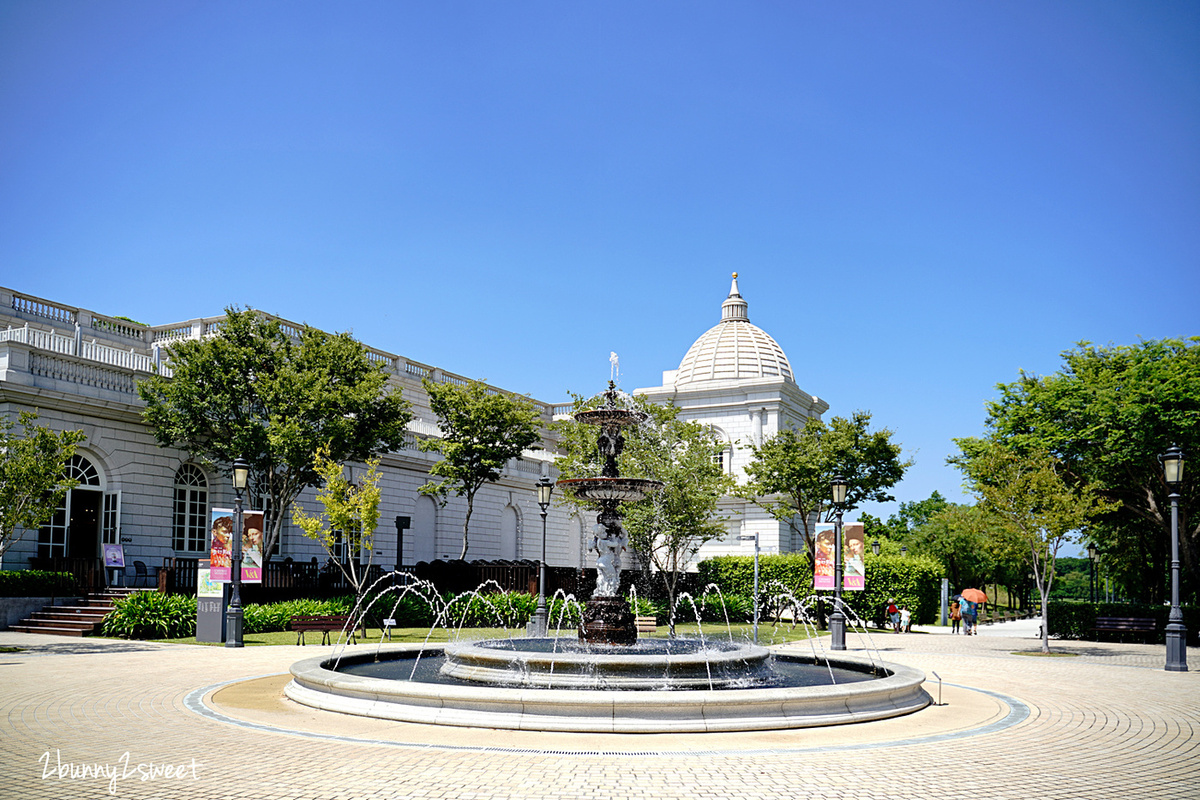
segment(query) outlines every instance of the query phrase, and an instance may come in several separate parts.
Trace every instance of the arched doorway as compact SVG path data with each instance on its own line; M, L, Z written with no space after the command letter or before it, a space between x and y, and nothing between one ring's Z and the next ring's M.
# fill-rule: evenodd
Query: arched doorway
M107 492L104 475L89 457L76 453L64 464L64 476L76 482L75 486L67 492L51 519L38 530L37 557L32 561L35 568L72 572L82 588L96 588L104 583L104 572L101 566L101 544L123 544L120 539L120 492Z
M67 492L50 521L38 531L38 558L98 558L100 554L101 526L104 508L103 482L100 473L87 457L75 453L64 466L64 477L76 481L76 486Z

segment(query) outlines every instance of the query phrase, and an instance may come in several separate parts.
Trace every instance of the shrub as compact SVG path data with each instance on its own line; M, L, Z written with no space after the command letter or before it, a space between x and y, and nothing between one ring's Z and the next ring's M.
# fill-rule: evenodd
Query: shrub
M1096 618L1101 616L1153 618L1156 622L1157 634L1152 637L1147 636L1138 640L1155 642L1161 644L1165 642L1165 629L1169 615L1169 606L1138 603L1094 603L1070 600L1050 600L1047 606L1048 632L1051 637L1062 639L1094 640L1098 638L1094 629ZM1196 630L1200 622L1200 608L1193 606L1182 606L1182 611L1187 632L1187 645L1194 646L1200 643L1200 631Z
M898 605L906 605L912 611L913 623L930 623L935 620L940 602L940 583L942 568L937 561L921 557L877 556L867 554L865 587L863 591L843 591L843 599L851 613L850 620L882 623L889 598L895 598ZM766 615L779 606L790 604L791 596L801 602L814 595L811 563L805 554L761 555L759 561L760 614ZM727 595L753 596L753 556L720 556L702 561L699 566L702 585L715 584ZM826 612L830 611L832 592L821 592Z
M502 592L487 594L473 592L447 598L446 624L450 628L469 627L499 627L512 628L526 625L536 609L536 597L525 593L511 592Z
M36 570L15 570L13 571L0 571L0 597L31 597L71 595L77 592L75 577L71 573Z
M178 595L169 595L151 591L132 593L114 603L114 608L105 618L102 628L103 635L129 639L181 638L196 635L197 598Z

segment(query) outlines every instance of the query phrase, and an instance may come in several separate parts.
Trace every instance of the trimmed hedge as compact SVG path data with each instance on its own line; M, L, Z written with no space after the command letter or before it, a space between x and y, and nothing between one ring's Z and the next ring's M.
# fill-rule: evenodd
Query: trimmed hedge
M1047 605L1048 628L1050 637L1064 639L1087 640L1109 639L1115 634L1105 634L1101 637L1093 630L1096 618L1101 616L1154 618L1158 632L1153 636L1139 635L1138 640L1165 644L1165 630L1170 610L1169 606L1134 603L1092 603L1084 601L1062 600L1051 600ZM1183 622L1187 631L1187 645L1200 647L1200 606L1182 606ZM1041 607L1035 603L1035 611Z
M76 580L71 573L36 570L13 570L11 571L0 571L0 597L38 597L71 595L77 592Z
M864 622L883 623L889 599L895 598L897 605L908 605L914 623L928 624L936 621L940 600L941 565L936 560L912 556L906 557L868 554L866 558L866 578L864 591L843 591L843 598L854 615ZM801 602L814 594L811 564L804 554L774 554L759 557L760 600L765 611L773 605L770 600L782 594L790 594ZM753 556L721 556L703 560L698 567L703 586L715 584L727 595L753 596ZM823 591L818 594L825 599L826 613L830 609L833 592Z

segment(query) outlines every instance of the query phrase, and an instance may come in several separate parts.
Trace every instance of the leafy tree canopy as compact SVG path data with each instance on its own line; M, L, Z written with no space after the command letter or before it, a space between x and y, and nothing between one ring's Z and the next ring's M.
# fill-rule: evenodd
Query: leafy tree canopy
M748 481L737 493L752 500L777 519L799 529L811 558L816 537L811 525L814 520L831 521L833 512L830 484L833 478L840 475L849 481L845 507L851 509L866 501L885 502L895 500L887 491L899 481L913 460L901 458L901 446L892 442L892 430L869 431L870 413L857 410L851 418L833 417L828 424L817 418L809 418L801 430L784 429L760 446L750 446L754 457L746 469Z
M1170 547L1170 510L1167 490L1158 458L1172 443L1182 447L1187 458L1200 455L1200 338L1151 340L1128 346L1097 347L1086 342L1063 354L1063 369L1044 378L1022 372L1017 382L1000 385L1001 397L988 408L989 437L1019 452L1043 451L1057 458L1066 481L1089 485L1107 499L1115 502L1114 511L1101 517L1088 534L1106 551L1106 561L1125 570L1125 589L1136 595L1148 589L1151 601L1163 600ZM1200 481L1189 479L1182 485L1180 502L1181 560L1194 592L1200 584L1200 517L1188 517L1200 500Z
M1042 650L1049 653L1047 606L1055 575L1055 564L1061 545L1076 539L1095 517L1113 510L1113 504L1104 500L1087 484L1074 486L1064 478L1064 468L1058 460L1044 452L1018 452L994 441L978 439L958 439L962 455L952 460L964 473L979 498L979 504L996 523L992 530L992 544L998 551L1020 557L1031 569L1042 600Z
M437 418L443 435L422 440L419 444L421 450L438 452L444 457L431 468L430 474L442 480L428 482L420 488L421 493L439 498L444 505L451 490L467 501L460 558L466 559L469 545L469 528L476 494L483 484L499 479L507 462L540 442L540 410L527 398L500 393L477 381L461 386L451 383L436 383L426 379L424 385L430 400L431 409Z
M321 484L313 455L323 446L334 461L365 461L374 455L402 447L410 415L409 404L389 385L384 365L371 359L366 348L346 333L332 335L306 326L293 339L277 321L252 310L228 308L218 336L175 342L169 349L172 376L158 375L139 383L138 392L147 405L142 415L162 446L181 447L198 460L226 472L235 458L244 457L252 466L250 487L252 502L268 502L263 554L268 558L277 541L286 512L303 489Z
M20 435L14 433L14 422L7 418L0 418L0 557L29 530L36 529L49 520L74 483L64 478L64 466L74 453L77 445L87 439L81 431L56 432L36 424L37 414L23 412L19 415Z
M317 492L316 498L323 508L323 514L308 515L298 503L292 506L292 519L306 537L319 543L339 567L347 581L355 589L356 599L361 600L367 588L365 584L373 557L373 535L378 523L381 494L378 487L380 459L376 457L367 461L367 471L359 481L352 482L346 478L343 465L329 458L327 448L322 447L314 457L314 467L324 482Z

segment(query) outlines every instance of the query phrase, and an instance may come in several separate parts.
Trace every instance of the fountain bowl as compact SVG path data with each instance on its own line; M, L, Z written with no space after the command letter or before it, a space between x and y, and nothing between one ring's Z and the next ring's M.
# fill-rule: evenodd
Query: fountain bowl
M606 690L511 688L487 684L451 685L353 675L333 670L334 660L324 655L294 663L285 693L290 700L314 708L381 719L417 723L519 730L604 733L723 732L802 728L870 721L914 713L932 702L922 687L925 677L920 670L895 664L839 655L828 657L832 666L879 673L883 676L854 683L820 686L700 690ZM413 658L422 646L413 644L344 655L341 663ZM816 663L815 657L775 654L777 659ZM425 655L435 651L424 647Z
M635 502L643 499L653 492L661 490L665 486L662 482L648 479L620 477L604 477L593 477L558 480L557 485L572 492L578 498L591 501L608 501Z

